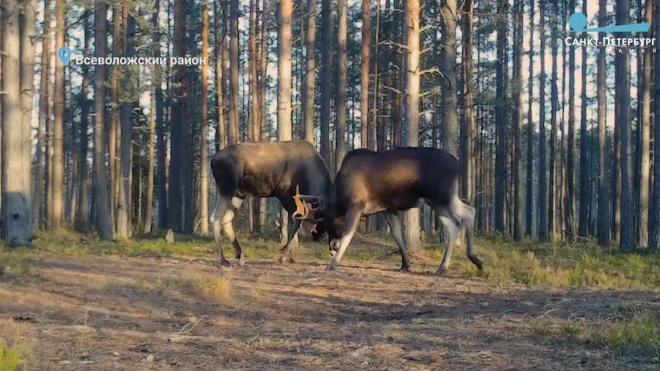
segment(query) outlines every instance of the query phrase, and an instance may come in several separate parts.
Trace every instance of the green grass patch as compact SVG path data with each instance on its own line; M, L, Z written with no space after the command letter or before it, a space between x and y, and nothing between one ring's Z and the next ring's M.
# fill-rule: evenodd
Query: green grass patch
M533 330L536 334L552 338L560 339L571 342L578 342L605 349L619 356L626 356L648 358L660 358L660 319L657 314L647 311L633 309L635 310L626 310L620 315L595 323L591 323L581 320L560 321L554 320L543 320L534 324Z
M498 237L484 236L475 240L477 252L484 262L484 271L479 271L466 257L464 243L456 247L448 273L464 276L480 277L493 281L557 287L590 287L628 289L641 289L656 288L660 286L660 252L645 250L622 252L614 248L601 248L590 242L577 244L561 243L540 243L532 241L515 242ZM215 259L217 253L212 239L175 234L175 243L165 242L165 231L159 231L147 236L140 236L128 241L111 242L101 241L93 235L82 235L66 231L37 233L35 244L38 249L0 249L0 274L3 267L20 265L2 263L7 261L41 254L78 255L163 256L202 256ZM346 260L370 261L387 259L392 262L400 260L396 245L388 234L375 233L356 237L344 256ZM258 238L239 232L238 237L247 259L279 259L281 244L275 234ZM315 242L303 234L298 247L293 250L294 258L328 260L329 256L327 241ZM425 237L426 245L423 253L434 261L422 264L438 265L444 254L446 244L438 242L437 234L429 234ZM227 238L223 236L223 252L231 262L234 257L234 250ZM27 268L29 263L22 263Z
M654 289L660 286L660 253L656 251L644 250L625 252L612 248L601 248L591 243L574 244L564 243L540 243L532 241L513 242L496 237L480 237L476 242L476 250L484 262L484 270L480 271L466 258L465 244L455 247L450 270L463 272L469 276L485 278L496 281L555 287L596 287L608 289ZM446 246L437 242L429 245L428 249L434 260L441 260Z
M28 355L28 350L26 346L22 344L9 344L4 339L0 339L0 371L27 371L28 369L25 363Z

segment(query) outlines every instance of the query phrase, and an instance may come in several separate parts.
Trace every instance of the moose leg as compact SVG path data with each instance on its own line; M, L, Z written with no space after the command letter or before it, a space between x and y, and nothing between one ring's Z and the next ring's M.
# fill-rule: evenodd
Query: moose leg
M291 213L287 213L289 214L288 221L288 230L287 241L281 250L280 263L295 263L292 254L291 243L301 224L301 219L291 217Z
M458 224L456 219L450 212L450 211L443 207L439 207L435 209L439 216L441 221L446 228L448 232L448 241L447 248L442 261L441 265L437 271L436 270L436 275L441 276L443 275L448 267L458 235L459 231L460 221Z
M351 206L345 216L345 223L343 233L341 238L338 244L337 254L332 258L326 270L335 270L342 257L351 241L357 229L359 222L361 213L361 209L354 206Z
M240 266L244 263L242 251L235 234L232 223L235 216L236 212L244 200L236 197L230 198L219 194L214 211L211 217L211 222L216 246L219 252L218 261L220 265L227 266L231 265L224 256L222 248L222 238L221 233L223 229L232 243L236 253L236 257L239 261Z
M474 250L474 228L476 213L475 208L464 203L459 199L457 197L454 203L457 214L460 216L464 223L465 230L467 237L467 255L470 261L481 270L483 266L482 262Z
M222 248L222 238L221 234L223 226L222 225L222 220L231 203L231 198L218 194L218 196L214 210L211 215L210 220L213 232L215 244L218 251L218 263L223 266L229 266L231 265L224 256Z
M224 230L231 242L235 250L235 257L238 261L241 266L245 263L243 253L240 245L237 240L235 232L233 228L233 221L237 212L240 208L243 202L243 199L237 197L233 197L230 204L228 209L224 215L222 219L222 224Z
M401 226L402 225L397 213L388 211L389 212L385 212L385 216L390 227L391 233L398 245L400 254L402 258L402 265L399 271L409 271L410 265L408 253L406 248L403 242Z

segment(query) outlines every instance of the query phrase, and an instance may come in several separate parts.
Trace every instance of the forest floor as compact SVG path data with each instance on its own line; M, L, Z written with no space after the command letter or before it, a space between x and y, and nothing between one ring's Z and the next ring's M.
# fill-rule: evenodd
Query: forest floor
M296 264L277 264L278 245L271 240L241 238L248 257L245 266L219 270L210 240L197 239L167 244L160 238L110 244L81 236L44 234L36 242L37 250L0 250L0 370L14 370L19 363L32 370L288 370L292 369L467 370L651 370L660 367L660 291L660 255L646 252L624 254L582 245L542 245L529 242L515 244L491 238L477 239L477 250L486 264L483 272L476 271L465 257L465 248L457 248L446 277L438 278L428 273L436 270L445 247L427 242L424 255L413 259L412 273L397 272L401 260L389 238L358 236L336 272L324 271L328 260L327 245L304 240L294 251ZM226 255L233 256L232 248L225 246Z

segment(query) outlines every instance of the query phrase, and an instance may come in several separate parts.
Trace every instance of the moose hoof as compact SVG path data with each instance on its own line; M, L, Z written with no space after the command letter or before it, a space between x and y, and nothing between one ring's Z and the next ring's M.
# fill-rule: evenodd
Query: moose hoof
M295 262L292 257L288 257L284 255L279 258L279 262L280 264L295 263Z
M239 257L241 258L238 258L237 262L239 266L242 266L240 267L244 266L245 262L245 259L243 257Z
M401 266L403 267L399 268L399 272L410 272L410 270L409 266Z
M438 276L443 276L446 271L446 268L441 267L436 271L435 275Z
M231 267L231 265L228 260L222 259L224 260L217 261L216 263L218 267Z
M335 271L336 269L336 265L331 263L326 267L327 272L328 271Z

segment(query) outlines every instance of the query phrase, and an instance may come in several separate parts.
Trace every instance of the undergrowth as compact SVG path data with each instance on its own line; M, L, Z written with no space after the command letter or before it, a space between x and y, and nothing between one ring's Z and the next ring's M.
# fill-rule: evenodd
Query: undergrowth
M622 252L614 248L601 248L592 243L571 244L567 243L540 243L532 241L513 242L497 237L478 237L475 244L478 254L484 262L484 270L480 271L467 259L465 252L465 242L455 248L448 274L483 278L492 281L556 287L589 287L629 289L644 289L660 287L660 253L647 250ZM164 238L164 231L126 241L116 242L104 242L93 236L63 231L59 232L40 232L35 242L37 248L32 250L0 248L0 274L9 267L20 267L19 271L30 272L30 257L41 254L72 255L76 256L89 255L151 256L157 255L203 256L207 258L216 258L217 254L212 238L207 238L176 235L174 243L167 243ZM399 264L400 259L396 245L388 235L382 234L356 236L343 259L370 261L386 259L393 264ZM281 245L276 235L255 238L243 233L238 235L245 257L249 259L275 259L279 257ZM303 236L298 247L293 248L294 258L327 260L329 255L326 241L314 242ZM432 236L425 236L426 246L422 254L428 256L432 261L418 264L437 268L445 251L445 245ZM225 256L232 262L235 251L227 239L223 236L223 249Z
M660 319L657 313L646 310L633 310L625 310L619 315L596 322L590 322L578 320L546 320L540 321L534 325L534 332L543 336L573 342L580 342L592 346L603 348L618 356L624 356L650 358L660 358Z
M4 339L0 339L0 371L27 371L28 369L24 362L25 362L27 355L27 347L22 344L8 344Z

